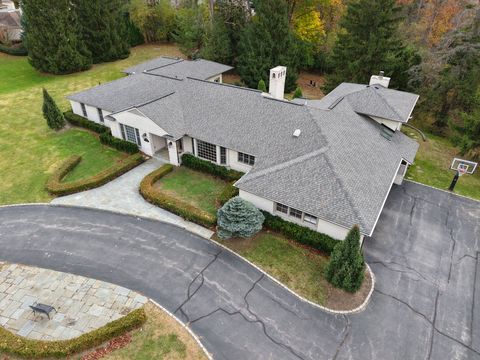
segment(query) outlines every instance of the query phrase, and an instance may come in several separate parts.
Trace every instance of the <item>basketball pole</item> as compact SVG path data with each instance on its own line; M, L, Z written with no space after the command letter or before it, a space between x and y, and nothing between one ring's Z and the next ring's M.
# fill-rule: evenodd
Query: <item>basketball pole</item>
M460 176L460 172L457 170L453 179L448 190L452 192L453 192L456 185Z

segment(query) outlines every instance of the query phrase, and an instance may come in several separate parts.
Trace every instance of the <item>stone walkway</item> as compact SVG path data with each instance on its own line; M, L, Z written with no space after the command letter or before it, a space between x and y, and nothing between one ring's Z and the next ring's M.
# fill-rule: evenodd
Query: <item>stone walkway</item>
M51 202L54 204L59 204L90 207L118 212L133 215L146 217L174 224L203 237L210 238L213 234L213 232L199 225L186 221L182 218L172 213L151 204L144 200L139 193L139 186L142 179L151 172L162 166L165 162L156 158L152 158L146 162L107 184L98 188L75 194L56 198Z
M18 335L32 339L55 340L74 338L100 327L127 314L133 310L142 306L147 302L147 298L126 288L97 280L50 270L13 264L0 265L0 325ZM29 306L37 302L47 304L56 308L57 312L52 312L50 321L45 315L34 315Z

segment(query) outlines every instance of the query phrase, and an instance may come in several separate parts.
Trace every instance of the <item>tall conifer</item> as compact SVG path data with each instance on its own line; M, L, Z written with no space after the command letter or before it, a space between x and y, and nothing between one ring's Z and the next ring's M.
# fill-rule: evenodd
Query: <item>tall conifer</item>
M71 2L68 0L23 0L22 4L23 16L25 17L24 26L25 37L28 45L29 59L31 65L40 71L55 74L65 74L88 69L91 65L91 55L83 42L79 37L80 29L77 17L75 12L71 11Z

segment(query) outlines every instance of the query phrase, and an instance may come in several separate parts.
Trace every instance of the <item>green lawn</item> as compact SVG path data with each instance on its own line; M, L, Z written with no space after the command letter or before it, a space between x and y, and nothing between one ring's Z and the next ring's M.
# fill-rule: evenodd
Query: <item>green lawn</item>
M149 59L162 55L180 56L180 53L174 45L149 45L134 48L130 57L124 60L96 65L88 71L63 76L45 75L38 73L29 65L26 57L17 57L0 54L0 204L49 201L51 197L44 189L46 180L53 169L69 156L75 154L82 155L83 159L79 166L68 176L66 180L73 180L92 175L108 167L123 155L107 147L101 146L94 136L84 131L76 130L68 130L57 133L47 128L41 112L42 100L42 87L46 87L62 109L68 109L68 102L65 98L66 95L124 76L120 70Z
M313 253L308 250L292 244L285 238L275 234L266 232L261 232L251 239L233 239L225 241L219 241L254 263L296 292L314 302L321 304L326 304L328 284L324 278L324 270L329 258L325 256Z
M178 168L174 169L174 171L160 179L155 185L159 187L162 191L172 196L182 200L211 214L216 216L217 206L217 199L227 184L223 181L209 175L198 172L182 166Z
M462 158L457 149L447 139L429 134L426 134L429 141L423 142L417 133L409 129L403 131L409 136L416 139L419 143L420 147L416 157L414 165L409 168L406 178L438 188L447 190L453 178L454 172L449 168L454 157ZM474 175L465 175L460 178L455 189L455 193L480 200L480 167Z

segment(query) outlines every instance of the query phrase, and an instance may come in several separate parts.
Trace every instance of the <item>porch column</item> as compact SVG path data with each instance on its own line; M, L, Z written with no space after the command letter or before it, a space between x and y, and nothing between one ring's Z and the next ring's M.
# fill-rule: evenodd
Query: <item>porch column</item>
M179 160L177 146L176 141L172 139L167 139L167 143L169 158L170 163L173 165L178 166L180 165Z

